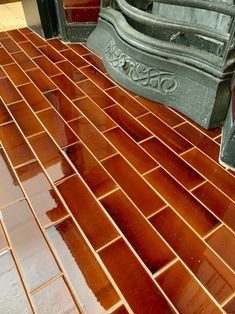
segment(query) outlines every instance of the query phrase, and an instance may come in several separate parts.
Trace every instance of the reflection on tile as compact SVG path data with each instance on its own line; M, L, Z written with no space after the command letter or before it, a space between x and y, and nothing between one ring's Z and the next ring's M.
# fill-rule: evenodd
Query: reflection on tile
M13 82L16 86L28 83L31 81L29 79L20 67L15 63L4 66L3 68L9 77Z
M62 183L57 186L60 193L67 204L70 210L90 242L95 249L98 249L114 239L118 236L118 233L109 220L103 211L101 207L92 196L90 192L80 178L76 175L71 177Z
M1 99L0 97L0 125L8 122L12 120L12 119L4 104Z
M76 53L74 51L70 50L67 50L60 53L75 66L78 68L81 67L88 65L87 61L86 61Z
M56 75L61 73L59 69L46 57L45 56L41 56L34 59L34 61L42 71L50 77L51 76Z
M107 72L105 68L101 59L97 55L90 53L91 54L84 55L84 57L85 59L99 70L104 73Z
M39 229L30 209L26 201L21 201L14 205L9 206L2 211L3 221L9 237L9 240L12 246L28 288L31 291L50 280L54 277L59 274L59 270L42 234Z
M3 48L0 47L0 65L4 65L9 64L14 62L14 61L11 57L9 53Z
M156 313L162 313L166 314L171 313L175 313L152 280L140 264L135 256L128 247L123 240L120 239L102 250L99 254L106 267L110 273L131 308L135 314L144 314L153 312L153 308Z
M58 62L64 60L64 57L59 53L52 47L48 45L44 46L39 48L42 53L43 51L43 54L47 56L53 63ZM45 42L44 43L45 45Z
M61 70L63 72L74 82L77 83L87 78L83 75L81 71L72 64L70 62L66 61L61 61L63 62L58 62L57 65Z
M11 312L13 313L17 310L18 313L33 313L30 306L25 292L17 270L10 252L0 255L0 308L2 313L7 313Z
M150 220L153 225L161 234L179 256L216 300L221 303L232 294L235 287L234 275L221 261L205 244L169 207L154 216Z
M3 100L6 104L9 104L21 100L21 97L18 92L14 86L10 81L8 78L4 78L0 79L0 94Z
M36 66L30 58L22 51L21 51L11 54L11 55L13 58L24 71L25 71L36 68Z
M85 75L102 89L106 89L111 87L115 85L101 73L94 67L92 66L86 66L88 67L83 67L81 70Z
M159 168L150 173L145 176L148 181L164 198L200 235L204 236L220 223L203 205L202 205L187 191L176 182L170 175L166 173L163 169Z
M103 313L112 306L120 300L117 294L88 246L73 221L70 218L55 226L46 231L49 241L60 260L60 263L66 277L72 286L77 299L79 300L83 307L84 313L91 314Z
M145 216L148 216L155 212L164 206L166 204L162 200L138 174L121 156L117 155L103 161L102 163L106 169L115 180L127 194Z
M37 57L42 55L42 54L33 44L28 41L20 43L19 44L19 45L24 52L31 58Z
M235 304L235 296L234 296L231 301L226 304L223 309L224 309L227 314L234 314Z
M61 277L55 281L38 292L32 295L32 302L34 306L37 313L73 313L75 314L80 313L77 308L67 287L63 279Z
M84 180L95 195L99 197L115 189L116 185L105 171L98 162L92 155L86 147L82 143L78 143L65 149L64 150L65 154L67 155L74 165Z
M32 69L34 70L27 71L27 74L30 78L35 84L40 91L44 93L45 92L55 89L56 87L53 83L41 70L37 68L38 69Z
M71 167L50 137L45 133L43 133L30 138L29 141L32 146L34 151L45 168L46 171L53 182L63 179L70 175L74 173L73 169Z
M141 215L136 208L120 190L119 190L101 199L101 203L112 218L115 223L120 229L142 260L151 272L154 273L164 266L174 258L175 256L149 224Z
M213 302L197 282L180 262L177 262L165 271L158 277L157 276L157 281L160 285L166 294L175 306L180 313L215 313L222 313L220 309Z

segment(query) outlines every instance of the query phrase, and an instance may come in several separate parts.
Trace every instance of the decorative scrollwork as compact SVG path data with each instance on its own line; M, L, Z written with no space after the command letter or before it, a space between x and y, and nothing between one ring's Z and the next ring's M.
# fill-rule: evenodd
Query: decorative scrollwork
M123 53L121 49L117 48L115 41L113 39L108 42L106 47L105 54L109 63L115 68L122 73L127 76L133 81L144 86L153 88L159 92L166 95L167 94L172 93L176 90L178 86L178 82L176 78L173 73L168 72L164 72L152 67L150 67L142 63L138 62L129 56L127 54Z

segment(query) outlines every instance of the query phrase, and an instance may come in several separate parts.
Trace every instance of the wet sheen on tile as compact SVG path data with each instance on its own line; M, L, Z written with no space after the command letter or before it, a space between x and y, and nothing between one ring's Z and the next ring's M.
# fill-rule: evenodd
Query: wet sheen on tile
M42 93L55 89L56 87L53 83L47 76L43 71L37 68L38 69L32 69L34 70L27 71L27 74L30 78L35 84L37 87Z
M61 61L63 62L59 62L56 64L60 69L65 74L74 82L77 83L81 81L86 79L86 77L79 69L69 62L67 61Z
M50 45L46 45L46 43L45 41L44 44L46 46L43 46L39 48L42 53L48 57L48 59L52 61L53 63L65 60L63 56L59 53L52 47Z

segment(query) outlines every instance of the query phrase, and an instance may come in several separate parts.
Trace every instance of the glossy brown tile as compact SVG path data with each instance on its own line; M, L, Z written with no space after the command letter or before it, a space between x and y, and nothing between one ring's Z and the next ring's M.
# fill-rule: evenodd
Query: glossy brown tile
M1 99L0 97L0 125L6 123L10 121L12 121L12 119L9 113Z
M19 86L18 89L19 91L32 109L35 112L51 107L50 103L47 100L34 85L35 84L30 83L22 86Z
M161 168L159 168L148 174L145 177L148 181L160 194L167 201L170 206L176 210L178 214L182 216L192 227L192 228L202 236L205 236L209 232L215 227L219 225L219 222L215 216L214 216L200 203L186 190L181 186L166 172Z
M210 182L214 184L229 197L233 200L235 201L235 191L234 187L235 181L235 177L231 175L224 169L220 166L214 162L212 160L197 149L196 148L188 152L181 157L185 160L200 173L207 178Z
M3 313L18 311L18 313L26 313L28 314L33 313L19 275L13 259L11 254L12 253L8 252L0 256L0 293L1 297L0 302L0 308Z
M147 110L138 102L119 87L115 87L106 91L119 105L125 109L132 115L135 117L137 117L146 113L147 113Z
M205 206L209 208L212 213L213 213L219 218L226 224L235 231L235 204L225 195L218 190L215 186L208 182L206 182L206 183L194 190L193 193Z
M159 236L153 229L146 220L140 213L136 207L131 203L121 190L118 190L102 199L101 202L104 207L115 223L119 228L131 245L135 250L150 271L154 273L163 267L175 257L174 255L164 242Z
M34 58L42 55L42 54L31 42L27 41L19 43L19 45L24 52L31 58Z
M121 239L102 250L99 254L103 262L124 296L129 305L135 314L142 314L150 313L153 309L158 313L175 313L175 312L168 303L152 280L140 264L137 259L122 239Z
M148 216L156 212L166 204L163 201L157 194L144 180L120 155L117 155L103 161L102 163L106 169L114 179L135 204L144 215Z
M73 104L60 90L54 90L46 93L44 95L48 100L57 112L67 121L73 120L78 118L82 116L78 109Z
M56 226L47 230L46 233L50 243L55 253L59 258L61 267L65 274L73 289L74 294L83 306L84 313L104 313L116 303L119 301L119 297L112 286L107 277L77 228L73 221L69 218Z
M139 95L136 99L148 110L155 115L164 122L171 127L173 127L185 121L184 120L181 116L180 116L174 112L166 106L151 100L145 98L140 96Z
M42 56L40 57L34 58L34 61L37 65L44 73L50 77L51 76L56 75L61 73L61 72L46 56Z
M11 54L12 57L21 68L25 71L36 68L36 66L34 62L22 51L14 53Z
M125 307L126 306L122 305L121 306L117 308L117 309L112 312L112 314L128 314L129 313Z
M64 149L65 154L67 155L82 177L92 191L96 197L100 197L111 191L116 188L116 184L114 182L105 171L98 162L92 155L86 147L81 142Z
M17 86L31 82L27 76L19 66L15 63L12 64L6 65L3 68L5 72L6 72L8 76L16 86Z
M0 126L0 138L7 153L13 165L14 166L18 166L24 163L26 163L34 159L34 156L30 148L20 132L14 122Z
M10 37L8 35L5 31L1 31L0 34L0 38L5 38Z
M115 228L113 226L108 218L103 211L101 207L97 202L78 175L75 175L65 181L57 186L60 193L67 204L71 212L92 245L96 250L103 246L114 239L119 235ZM94 222L91 224L90 222Z
M116 153L115 149L114 149L96 129L85 117L78 119L69 123L69 124L77 135L81 140L90 150L93 154L98 160L101 160L110 156Z
M6 227L10 242L26 283L28 289L31 291L37 288L59 274L59 270L44 238L34 218L30 208L26 201L21 201L2 210L3 222Z
M0 40L0 42L5 49L10 53L17 52L21 50L19 46L16 44L14 40L12 40L9 36L8 38L4 38Z
M177 262L157 277L157 281L160 285L166 294L180 313L222 313L218 306L214 303L210 297L203 289L195 279L184 266L179 262Z
M59 89L64 92L64 93L70 100L74 100L85 96L81 89L77 87L75 83L74 83L68 78L63 74L59 75L58 75L51 78L53 82L57 85Z
M105 112L100 109L96 104L87 97L78 100L73 103L77 106L77 107L87 119L89 119L95 126L101 132L114 127L117 125L105 114Z
M71 49L77 53L82 56L87 54L90 53L90 49L89 51L87 48L80 44L75 43L71 43L71 44L66 45Z
M85 74L86 76L87 77L102 89L106 89L114 86L114 84L108 79L99 71L94 67L89 65L90 66L83 67L81 70L81 72Z
M64 147L74 143L78 141L78 139L74 133L71 130L63 120L53 108L50 109L46 110L45 110L37 114L39 118L43 124L50 134L60 147Z
M78 83L78 85L84 93L88 96L101 108L105 108L109 106L114 104L114 101L108 96L99 88L92 82L89 80L88 80Z
M114 146L131 164L138 171L142 174L158 166L157 162L156 162L127 135L120 128L116 128L111 130L104 133L105 136Z
M51 90L56 89L56 87L53 83L47 76L43 71L37 68L38 69L32 69L34 70L27 71L27 74L37 87L42 93L47 92Z
M43 133L30 138L29 139L30 143L37 156L41 162L50 178L54 182L61 180L74 173L72 168L64 157L63 155L52 140L46 133Z
M9 53L3 48L0 47L0 65L4 65L13 63L14 61L11 57Z
M63 43L58 39L51 39L47 41L47 43L57 50L60 51L66 50L68 49L67 45Z
M0 79L0 94L2 98L2 100L6 103L4 104L9 104L21 100L21 96L19 94L17 90L14 86L10 81L9 78L5 77L5 78Z
M0 79L7 76L6 74L3 70L1 66L0 67Z
M64 312L64 313L68 312L76 314L80 312L75 304L73 299L63 279L64 278L59 278L44 288L40 290L36 293L32 295L32 302L37 313L55 313Z
M25 102L26 101L21 101L16 103L9 106L8 107L15 120L26 137L29 136L33 135L40 132L44 131L44 129L37 119L33 112Z
M68 50L61 52L61 54L76 67L79 68L85 66L87 66L88 65L87 61L83 59L83 58L73 51L71 50Z
M39 48L41 52L49 58L49 60L53 62L53 63L65 60L65 58L51 46L50 45L44 45L46 46L42 46ZM43 43L45 44L45 42Z
M88 62L94 66L103 73L106 73L107 72L105 68L101 59L102 58L100 58L96 55L92 53L88 54L83 56Z
M15 42L19 43L27 40L27 39L20 31L15 29L16 30L13 30L7 31L7 34L13 39L14 39Z
M204 178L200 176L197 172L186 163L159 140L157 138L153 138L146 141L141 144L141 145L159 164L179 182L187 189L191 189L204 181Z
M2 225L1 220L0 222L0 252L3 250L7 249L8 245L4 231Z
M192 146L192 145L172 129L151 113L139 118L139 119L141 123L142 123L162 141L168 146L175 152L179 154L188 150L193 147Z
M105 109L106 113L131 137L137 142L142 141L148 138L152 135L147 129L136 120L133 119L127 112L117 105L116 105L109 108Z
M234 275L225 265L205 244L169 207L154 216L150 220L153 225L160 233L188 267L216 300L221 303L228 297L231 295L235 287Z
M224 311L228 314L234 314L235 304L235 295L230 302L229 302L223 307Z
M27 37L27 39L33 43L36 47L41 47L45 45L46 45L46 41L41 38L40 36L33 32L28 32L30 33L24 33L25 37Z
M67 61L61 61L63 62L58 62L57 65L61 70L65 74L74 82L77 83L81 81L86 79L86 76L77 68L74 65Z

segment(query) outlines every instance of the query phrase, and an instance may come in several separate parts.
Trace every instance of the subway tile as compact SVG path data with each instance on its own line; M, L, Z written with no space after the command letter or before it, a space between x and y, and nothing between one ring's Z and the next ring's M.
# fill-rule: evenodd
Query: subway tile
M226 313L229 314L234 314L235 304L235 295L223 308Z
M46 46L42 46L39 48L41 52L49 58L53 63L61 61L65 60L64 59L64 57L52 47L49 45L44 45ZM45 42L44 44L46 44Z
M15 120L24 134L26 136L30 136L40 132L44 131L44 129L39 122L29 107L24 101L21 101L16 103L9 106L8 107Z
M148 181L160 194L167 201L170 206L176 210L178 214L184 218L192 227L192 228L202 236L206 235L209 232L215 227L219 225L219 222L215 216L214 216L186 190L181 186L168 174L163 169L159 168L148 174L145 177Z
M22 33L15 29L16 30L13 30L7 31L7 34L13 39L14 39L15 42L19 43L27 40L27 39Z
M146 113L147 113L147 110L138 102L119 87L115 87L106 91L119 105L125 109L132 115L135 117L137 117Z
M44 95L48 100L57 112L67 121L73 120L78 118L82 116L78 109L72 103L60 90L54 90L46 93Z
M85 97L74 102L74 103L84 115L88 119L94 124L99 131L104 131L111 128L115 127L116 125L108 116L105 112L100 109L96 104L87 97Z
M95 195L97 197L104 195L109 192L116 188L116 185L110 177L105 171L99 163L92 155L86 147L82 143L78 143L64 149L65 154L67 155L86 183Z
M192 145L172 129L151 113L139 118L140 122L142 123L162 141L168 146L175 152L179 154L188 150L193 147L192 146Z
M144 173L156 167L158 164L140 147L127 135L119 128L116 128L111 130L104 133L105 136L114 146L131 164L135 169L141 173Z
M4 65L9 64L14 62L14 61L11 57L9 53L3 48L0 47L0 65Z
M90 52L87 48L80 44L76 43L71 43L67 45L68 47L77 53L82 56L90 53Z
M135 314L144 314L149 313L154 310L157 313L175 313L151 278L149 276L124 241L120 239L102 250L99 254L104 264L116 283L130 307Z
M50 108L51 106L49 102L47 100L34 85L35 84L30 83L22 86L19 86L18 89L19 91L32 109L35 112L45 109Z
M114 104L114 101L108 96L99 88L92 82L88 80L78 83L78 85L84 93L88 96L101 108L105 108L109 106Z
M24 52L31 58L34 58L42 55L42 54L31 42L27 41L25 42L19 43L19 45Z
M42 57L38 57L33 60L37 65L44 73L50 77L51 76L56 75L61 73L61 71L45 56L40 56Z
M14 86L10 81L8 77L0 79L0 94L2 98L3 101L7 104L9 104L21 100L21 96L19 94L17 90Z
M53 278L59 274L59 270L46 242L36 222L27 201L21 201L2 210L3 222L6 228L10 243L26 283L27 288L32 291Z
M83 73L92 81L102 89L106 89L114 86L114 84L108 79L99 71L94 67L92 66L86 66L81 69L82 73Z
M107 72L105 68L101 58L100 58L96 55L92 53L89 54L85 55L84 56L84 57L88 62L94 66L103 73L106 73Z
M73 174L74 172L72 168L67 161L61 152L52 140L46 133L42 133L29 138L29 141L35 153L41 162L50 178L54 182L61 180Z
M5 72L6 72L8 76L16 86L28 83L30 82L29 78L27 76L19 66L15 63L7 65L6 64L3 68Z
M12 40L9 36L8 38L4 38L0 40L0 42L5 49L10 53L12 53L17 52L21 50L19 46L16 44L14 40Z
M74 143L78 141L78 139L68 126L53 108L51 109L45 110L37 114L39 118L52 137L60 147L64 147Z
M162 208L165 204L161 198L157 194L144 180L120 155L117 155L103 161L102 163L106 169L109 173L140 210L146 217L152 214Z
M8 245L4 231L2 225L1 220L0 222L0 252L3 250L7 249Z
M64 282L63 278L59 278L53 282L39 291L32 295L32 302L37 313L55 313L64 312L77 314L81 312L77 308L65 282Z
M31 32L23 34L26 36L28 40L32 42L36 47L41 47L45 45L46 45L46 41L41 38L40 36L33 32Z
M204 181L204 178L202 177L192 168L178 156L173 152L159 140L157 138L153 138L149 140L141 144L141 145L159 164L187 189L191 189Z
M147 129L136 120L131 117L127 112L117 105L105 109L106 113L127 133L137 142L142 141L146 139L152 135Z
M37 68L38 69L32 69L34 70L27 71L27 74L37 87L42 93L47 92L56 88L56 87L53 83L47 76L43 71Z
M64 273L71 286L76 298L82 305L85 313L104 313L116 303L119 301L119 297L89 247L84 240L80 232L74 223L71 218L70 218L47 230L46 233L50 244L58 257Z
M220 303L221 303L232 294L235 287L234 275L225 265L206 245L169 207L160 212L150 219L150 221L153 225L156 228L182 260L215 299Z
M25 27L17 29L23 34L27 34L32 33L32 30L31 29L27 27Z
M146 220L139 212L137 208L127 198L122 191L118 190L102 199L101 202L104 207L115 223L119 228L134 249L150 271L153 273L157 272L159 270L172 260L175 256L160 237L153 229Z
M22 51L14 53L11 54L12 57L24 71L25 71L36 68L36 66L34 62Z
M54 48L59 51L62 51L68 49L67 45L62 42L58 39L50 39L46 42Z
M76 67L78 68L88 65L87 61L83 59L83 58L73 51L71 50L67 50L60 53Z
M12 122L7 124L0 127L0 137L4 147L5 148L10 159L13 165L14 166L18 166L24 163L26 163L34 159L34 156L26 141L25 140L15 124L15 123Z
M117 308L117 309L112 312L112 314L128 314L129 313L124 305L121 305L121 306Z
M1 99L0 97L0 125L8 122L12 121L12 119L9 113Z
M189 272L180 262L177 262L157 277L156 281L159 283L163 290L174 305L180 313L204 313L202 312L211 313L223 313L216 305L209 296L199 284L196 280Z
M59 89L64 92L64 93L70 100L74 100L85 96L81 89L76 86L76 84L71 81L63 74L59 75L52 77L52 81L57 85Z
M196 148L186 153L182 156L185 161L186 161L200 173L208 179L211 183L215 184L217 188L224 192L230 198L235 201L235 191L234 187L235 181L235 177L231 175L224 169L220 166L214 162L212 160L197 149Z
M11 254L12 253L8 252L0 256L0 296L1 294L0 301L0 306L2 313L9 313L9 311L13 313L17 310L18 313L25 313L29 314L33 312L31 308L26 294L22 283L13 259Z
M101 160L110 156L116 153L115 149L110 145L108 141L106 141L104 137L99 133L85 117L78 119L69 123L69 124L82 142L88 147L95 157L99 160Z
M74 82L77 83L81 81L86 79L86 76L77 68L74 65L67 61L61 61L63 62L58 62L57 65L60 69L65 74Z

